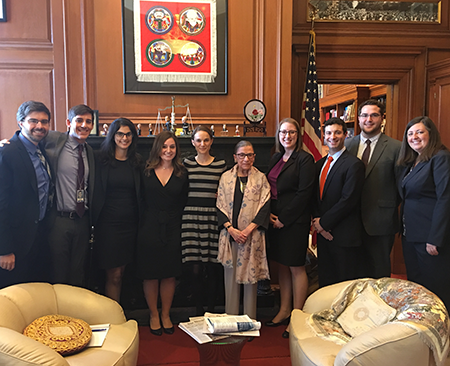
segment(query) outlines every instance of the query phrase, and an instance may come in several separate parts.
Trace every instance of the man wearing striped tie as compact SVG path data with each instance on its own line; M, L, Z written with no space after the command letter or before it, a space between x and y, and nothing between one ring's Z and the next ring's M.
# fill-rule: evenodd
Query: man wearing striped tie
M47 221L47 214L53 195L52 173L44 149L41 149L40 143L48 134L51 114L48 108L42 102L28 101L20 106L17 113L17 120L20 129L0 151L0 288L19 283L37 281L47 281L48 258L47 239L48 230Z
M339 118L331 118L324 123L324 141L329 149L329 153L316 163L316 168L318 183L315 203L313 207L313 225L318 234L317 239L319 282L320 287L348 280L358 278L358 262L360 258L362 227L360 208L361 193L363 188L365 167L361 160L352 155L346 150L344 143L347 133L346 123Z

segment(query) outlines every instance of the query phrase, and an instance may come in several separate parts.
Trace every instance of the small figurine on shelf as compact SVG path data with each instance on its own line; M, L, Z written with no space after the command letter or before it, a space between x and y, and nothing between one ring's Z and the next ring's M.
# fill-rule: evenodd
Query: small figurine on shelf
M106 136L108 131L108 124L104 123L106 124L103 124L103 131L101 131L101 136Z
M213 126L212 124L210 129L213 137L214 137L215 132L214 129L214 124Z
M237 124L236 127L234 136L236 137L240 137L239 127Z
M171 124L169 120L169 117L167 116L165 116L165 121L164 130L167 131L171 131Z
M137 135L140 136L141 136L141 124L139 124L141 123L137 124Z
M183 135L185 136L189 136L190 134L188 121L187 123L187 116L183 116L181 120L182 122Z
M221 136L228 136L228 132L226 124L223 124L223 127L221 132Z
M149 124L149 132L148 136L152 136L153 135L152 124Z

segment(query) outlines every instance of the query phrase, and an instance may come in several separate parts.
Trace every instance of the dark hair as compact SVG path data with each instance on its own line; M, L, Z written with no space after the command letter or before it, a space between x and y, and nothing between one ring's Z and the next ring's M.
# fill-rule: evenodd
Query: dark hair
M176 154L172 161L172 165L174 170L174 174L179 177L182 175L185 170L184 166L180 163L180 152L179 143L177 138L172 132L168 131L163 131L156 136L148 159L145 166L144 173L147 176L149 176L152 169L155 169L159 164L161 160L160 155L163 146L166 141L171 138L175 141L176 149Z
M369 99L362 103L358 106L358 117L361 113L361 111L364 106L370 105L374 105L378 107L380 111L381 116L383 116L384 115L386 110L385 105L385 104L377 100L373 99Z
M31 101L32 100L24 102L20 105L17 112L16 117L17 122L23 122L27 116L31 113L36 112L43 112L47 114L49 121L51 118L51 114L48 108L41 102Z
M298 152L298 151L302 150L302 139L300 126L298 122L295 119L291 118L283 118L279 123L276 130L275 145L275 151L284 153L286 151L285 150L281 143L280 144L279 134L281 127L284 123L289 123L294 125L297 131L297 142L294 151Z
M81 104L71 108L68 113L68 118L71 122L72 120L72 119L78 115L92 114L91 115L93 121L94 118L94 113L92 109L86 105L82 104Z
M397 165L405 166L416 161L428 161L441 150L446 149L445 145L442 144L440 134L432 120L426 116L419 116L410 121L405 128L401 148L399 153L399 157L397 161ZM423 123L429 134L429 140L427 144L420 155L409 146L408 139L408 131L414 124Z
M193 130L191 136L191 140L194 140L195 136L199 131L202 131L207 132L211 139L215 138L214 137L210 128L207 127L202 125L199 125Z
M115 135L118 130L122 127L128 127L132 134L132 140L127 152L127 159L131 166L135 167L139 166L142 162L142 157L136 152L137 146L138 137L135 125L129 119L121 117L113 121L109 127L107 135L101 145L101 161L104 165L110 164L115 167L116 163L115 154L116 145L115 140Z
M341 126L343 126L342 127L344 134L347 132L347 128L346 124L341 118L333 117L329 119L323 124L323 129L325 132L325 128L332 125L337 124Z
M234 150L234 154L236 154L239 148L249 146L254 150L253 146L250 141L244 140L240 140L235 146Z

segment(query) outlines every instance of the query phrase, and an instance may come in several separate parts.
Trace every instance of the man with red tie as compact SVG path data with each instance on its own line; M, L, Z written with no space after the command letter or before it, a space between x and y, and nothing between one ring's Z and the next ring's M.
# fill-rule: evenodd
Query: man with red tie
M338 118L331 118L324 123L324 141L329 149L329 153L316 163L316 168L318 183L315 202L313 209L313 225L317 232L319 271L319 286L322 287L343 281L357 278L360 249L362 241L362 225L360 209L361 194L364 183L365 166L362 161L349 153L344 146L344 142L347 136L347 128L345 122Z

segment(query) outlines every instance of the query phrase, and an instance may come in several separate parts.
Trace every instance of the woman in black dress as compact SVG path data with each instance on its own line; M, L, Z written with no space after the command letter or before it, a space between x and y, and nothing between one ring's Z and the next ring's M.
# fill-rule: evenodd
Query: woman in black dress
M177 139L174 134L168 131L163 131L156 137L144 170L144 200L145 204L138 234L137 264L138 276L144 280L143 286L146 299L150 312L150 332L155 335L162 335L163 329L166 334L171 334L175 331L170 318L170 310L175 289L175 278L181 274L181 220L184 207L187 199L188 185L187 173L179 158L180 153ZM157 302L159 294L161 298L161 319L158 313Z
M266 323L267 326L276 326L287 323L292 309L301 309L306 299L308 286L308 280L305 268L305 261L309 239L311 215L311 198L313 193L315 178L315 167L313 157L302 149L302 143L298 121L291 118L285 118L278 125L276 137L276 152L269 163L268 179L271 189L271 208L269 232L269 259L277 262L280 291L280 308L278 313L271 321ZM283 333L283 337L289 337L288 330Z
M105 295L119 302L120 298L122 279L126 265L132 261L135 249L139 217L140 188L142 163L142 158L136 151L138 136L134 124L126 118L119 118L112 123L105 139L102 144L98 161L96 165L96 189L93 210L96 242L95 246L100 268L106 269L106 276Z

